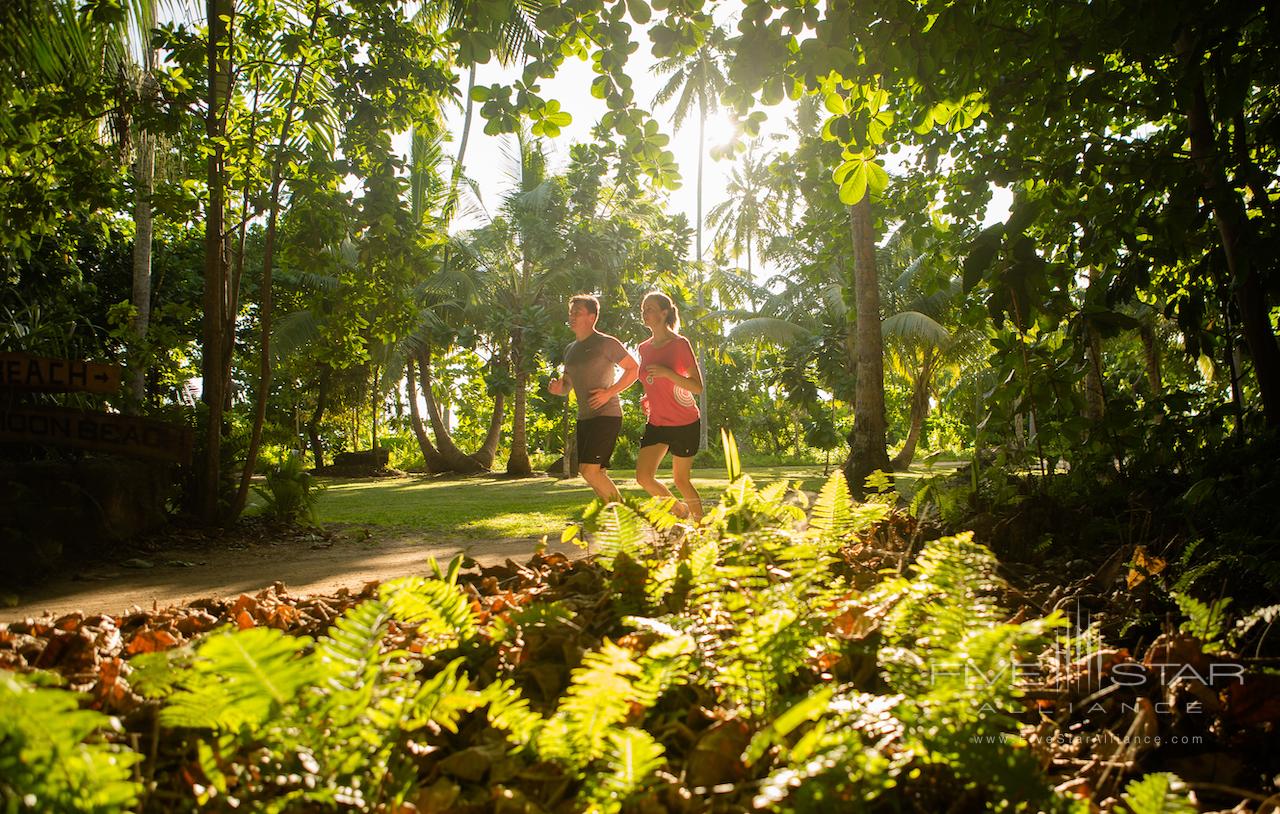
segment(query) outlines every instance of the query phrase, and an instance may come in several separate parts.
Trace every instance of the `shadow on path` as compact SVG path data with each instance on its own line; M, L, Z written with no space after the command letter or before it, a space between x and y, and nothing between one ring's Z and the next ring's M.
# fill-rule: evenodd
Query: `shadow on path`
M173 548L142 562L131 560L70 566L65 573L17 594L3 597L5 606L0 608L0 623L50 614L56 617L78 610L88 615L104 614L119 615L134 605L148 609L187 604L198 599L252 594L281 581L293 595L329 594L343 587L357 589L372 580L382 581L401 576L430 574L429 557L433 557L443 565L460 552L484 565L497 565L511 559L521 563L531 557L538 543L535 539L448 540L395 531L371 529L352 538L345 536L316 544L294 541L278 543L268 542L241 548ZM574 557L583 556L582 548L550 541L546 549Z

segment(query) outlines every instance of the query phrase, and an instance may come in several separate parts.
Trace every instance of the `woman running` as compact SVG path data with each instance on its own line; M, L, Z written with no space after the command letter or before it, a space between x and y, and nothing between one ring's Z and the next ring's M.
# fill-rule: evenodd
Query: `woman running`
M636 482L651 495L671 497L671 492L656 479L657 468L669 449L673 457L673 481L683 500L675 505L676 514L699 522L702 516L702 506L699 495L691 481L692 461L699 448L701 418L694 396L703 390L702 376L688 339L678 333L679 319L677 307L667 295L655 291L646 295L642 303L642 320L652 335L638 347L644 395L642 402L647 421L636 466Z

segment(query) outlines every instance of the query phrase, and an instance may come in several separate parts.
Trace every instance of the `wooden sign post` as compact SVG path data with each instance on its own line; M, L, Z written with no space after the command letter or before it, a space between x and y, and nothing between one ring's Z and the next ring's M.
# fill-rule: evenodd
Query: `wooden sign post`
M23 353L0 353L0 387L38 391L68 392L75 391L103 394L113 394L119 391L122 369L116 365L39 356Z
M188 428L154 420L112 413L77 410L60 407L0 404L0 441L84 448L155 460L190 463L193 444L192 434ZM0 389L54 392L118 393L122 370L116 365L39 356L23 353L0 353Z
M0 440L59 446L69 446L116 453L136 457L189 464L192 451L192 435L187 428L145 418L51 407L0 407Z

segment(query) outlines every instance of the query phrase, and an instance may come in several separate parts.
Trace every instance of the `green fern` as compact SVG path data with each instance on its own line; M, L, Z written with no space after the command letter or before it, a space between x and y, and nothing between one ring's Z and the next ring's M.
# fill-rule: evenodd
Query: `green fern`
M319 674L313 661L300 655L311 646L311 639L288 636L275 629L256 627L236 632L221 631L210 635L199 648L190 674L184 681L184 690L174 695L160 714L161 724L174 727L231 730L254 726L272 720L289 704L296 701L301 690L315 682Z
M455 585L441 580L418 577L405 577L388 581L379 586L379 595L388 605L390 613L400 624L415 626L422 643L420 654L425 657L451 646L456 646L474 637L476 625L470 599Z
M117 720L103 714L78 708L78 694L40 685L50 679L39 674L29 676L0 670L0 809L9 812L28 811L99 812L103 814L133 810L142 788L134 779L132 767L142 756L124 747L102 741L100 734L120 728Z
M643 560L645 553L645 520L632 506L619 502L605 505L594 518L595 523L586 523L587 532L596 532L593 539L597 546L596 559L606 570L612 568L615 559L624 554L633 561Z
M851 536L857 529L855 524L851 496L842 470L836 470L822 487L810 513L809 525L814 541L820 544L835 545Z
M551 716L544 717L532 711L510 681L499 681L480 693L489 705L489 721L494 727L505 730L513 743L530 749L539 759L558 762L585 780L580 798L588 811L617 812L628 797L642 787L663 762L664 750L646 731L625 724L656 703L668 689L688 679L688 659L694 648L691 640L675 631L659 627L663 637L638 656L606 639L600 648L585 655L580 666L571 672L570 685ZM648 620L635 620L642 626Z
M1120 810L1138 814L1194 814L1199 810L1187 797L1187 787L1176 774L1168 773L1153 773L1131 782L1127 785L1120 804Z
M1180 626L1181 631L1198 638L1202 641L1205 652L1217 652L1225 646L1223 639L1227 624L1227 609L1232 601L1231 596L1205 603L1184 593L1173 592L1171 596L1187 619Z
M487 695L471 689L461 656L424 679L417 678L422 665L414 654L387 646L390 630L415 632L426 656L469 641L475 634L475 621L468 600L456 584L456 565L444 579L405 578L380 585L379 596L350 608L313 647L311 641L262 628L210 635L197 649L186 670L174 666L186 657L176 656L167 669L179 671L176 677L151 664L148 669L153 686L174 688L160 719L169 725L208 730L196 749L205 779L198 797L204 802L220 796L253 810L282 811L320 806L396 810L412 791L416 775L409 741L456 729L462 715L491 701Z
M615 814L621 810L626 800L646 785L664 763L665 749L647 731L633 727L609 732L600 770L589 775L580 796L587 812L599 812L603 814Z

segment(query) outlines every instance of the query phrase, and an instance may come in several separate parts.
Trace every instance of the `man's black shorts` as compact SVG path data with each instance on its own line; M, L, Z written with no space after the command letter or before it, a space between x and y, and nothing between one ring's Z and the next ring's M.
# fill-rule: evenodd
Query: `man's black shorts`
M578 420L576 425L578 460L580 464L598 464L604 468L608 468L622 424L622 418L618 416L598 416L593 418Z
M651 424L646 425L640 444L640 448L661 444L669 446L672 456L686 458L696 455L699 448L700 434L700 419L690 424L678 426L658 426Z

